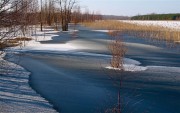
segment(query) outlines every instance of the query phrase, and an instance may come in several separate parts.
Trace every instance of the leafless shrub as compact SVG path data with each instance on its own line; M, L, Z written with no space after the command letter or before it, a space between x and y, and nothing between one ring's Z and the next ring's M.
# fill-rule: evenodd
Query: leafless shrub
M108 47L112 56L112 58L110 62L111 67L115 69L113 70L111 70L108 74L108 75L114 83L118 88L118 92L117 105L111 109L108 109L104 112L107 113L122 113L122 102L121 98L122 99L121 95L122 91L121 92L123 79L123 74L125 70L124 69L124 64L123 60L127 51L127 49L122 39L123 39L123 31L117 30L113 30L115 29L116 29L114 25L114 28L111 27L111 29L114 29L112 30L109 30L108 34L111 38L111 42L109 43Z
M35 28L32 26L37 24L37 21L33 18L36 18L37 4L34 4L38 1L34 0L29 1L25 0L2 0L0 3L0 57L3 57L5 52L12 53L11 49L7 47L9 47L25 45L25 41L29 41L30 39L31 38L26 38L28 34L30 37L32 28ZM11 55L7 55L9 59L10 58L14 56ZM1 67L7 64L1 63L0 66ZM7 50L9 51L6 51Z
M127 51L127 49L124 43L123 42L121 36L122 38L122 31L109 31L108 34L112 37L112 41L109 46L109 49L112 55L112 58L111 63L110 63L113 68L118 68L122 70L124 70L123 63L123 59L125 55L125 54Z

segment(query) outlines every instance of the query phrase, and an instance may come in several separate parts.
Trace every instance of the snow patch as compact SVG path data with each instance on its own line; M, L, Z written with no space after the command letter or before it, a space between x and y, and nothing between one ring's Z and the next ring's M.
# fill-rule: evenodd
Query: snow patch
M128 58L125 58L123 59L124 63L123 65L124 71L136 72L139 71L144 71L148 69L148 68L143 66L139 66L141 63L139 61ZM109 66L105 67L107 69L118 70L122 70L120 68L116 68Z
M65 51L77 49L75 47L70 44L66 43L67 44L42 44L38 42L33 41L31 42L21 49L22 50L26 51L31 50L43 50L58 51Z
M106 33L110 31L108 30L91 30L97 32L102 32Z
M180 30L180 21L148 21L134 20L120 20L118 21L129 23L140 25L153 26L157 26L167 28L173 29Z
M73 45L69 43L61 44L62 43L56 44L43 44L39 42L42 41L47 41L52 40L52 37L55 37L59 36L60 38L64 38L65 37L60 37L59 35L56 35L60 32L56 31L52 31L52 29L46 29L45 32L40 32L40 31L33 35L33 40L26 42L25 43L25 47L15 47L13 48L17 51L22 51L37 50L43 50L58 51L66 51L78 49L76 47L72 46ZM68 30L67 32L69 32Z
M76 30L70 29L67 31L60 31L62 32L69 33L78 32L80 30Z
M156 72L166 72L171 73L169 72L173 73L175 72L180 73L180 67L176 67L162 66L139 66L141 63L138 61L132 59L126 58L124 58L124 62L123 67L124 67L124 71L136 72L141 71L151 70L152 72L152 70ZM107 69L116 70L122 70L119 68L114 68L110 66L106 66L105 68Z
M124 71L135 72L139 71L143 71L147 70L147 67L139 66L131 64L124 64L123 68L124 66ZM110 66L105 67L108 69L115 70L122 70L119 68L114 68Z

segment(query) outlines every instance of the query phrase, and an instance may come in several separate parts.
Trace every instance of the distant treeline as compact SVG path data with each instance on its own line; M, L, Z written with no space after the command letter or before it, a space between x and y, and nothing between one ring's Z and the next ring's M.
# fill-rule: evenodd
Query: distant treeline
M123 16L109 15L102 15L102 19L105 20L130 20L131 18L127 16Z
M149 15L140 15L132 17L131 16L131 20L180 20L180 14L151 14Z

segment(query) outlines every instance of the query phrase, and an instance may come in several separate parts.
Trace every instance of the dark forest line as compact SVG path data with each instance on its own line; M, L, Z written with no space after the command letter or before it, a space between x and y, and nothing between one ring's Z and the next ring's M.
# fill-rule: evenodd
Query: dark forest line
M131 20L180 20L180 14L151 14L147 15L140 15L131 17Z

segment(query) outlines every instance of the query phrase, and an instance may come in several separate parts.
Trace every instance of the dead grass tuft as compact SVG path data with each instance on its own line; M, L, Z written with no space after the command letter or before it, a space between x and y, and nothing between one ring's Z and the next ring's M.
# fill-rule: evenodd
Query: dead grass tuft
M124 70L123 63L123 59L127 51L127 49L124 43L123 44L122 35L121 31L110 31L107 33L111 36L112 40L109 45L108 47L112 55L111 63L110 63L113 68L118 68L122 70Z
M32 38L22 37L16 37L18 38L10 39L5 39L5 40L0 42L0 49L3 49L7 47L13 47L21 45L23 43L21 42L30 41L32 40Z

